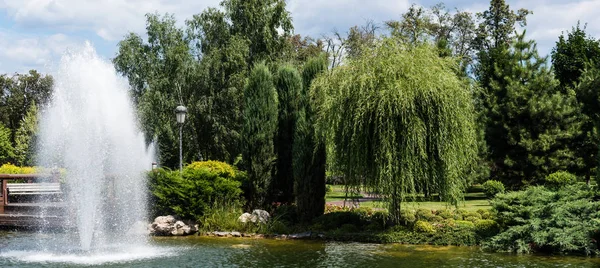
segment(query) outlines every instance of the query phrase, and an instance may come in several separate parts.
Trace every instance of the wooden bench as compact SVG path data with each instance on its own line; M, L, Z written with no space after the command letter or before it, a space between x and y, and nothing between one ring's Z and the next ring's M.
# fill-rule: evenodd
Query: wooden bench
M62 194L60 184L58 181L58 173L54 174L0 174L1 185L0 208L0 214L4 213L4 207L9 204L9 200L8 196L39 195L55 195ZM32 182L40 178L52 178L51 182ZM11 180L24 180L29 182L27 183L7 183Z
M7 183L7 195L42 195L63 194L60 187L60 183Z

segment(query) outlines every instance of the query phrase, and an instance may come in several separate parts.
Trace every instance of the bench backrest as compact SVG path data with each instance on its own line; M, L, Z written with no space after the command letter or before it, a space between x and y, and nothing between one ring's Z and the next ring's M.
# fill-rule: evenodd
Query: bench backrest
M46 194L61 193L60 183L8 183L7 187L9 194Z

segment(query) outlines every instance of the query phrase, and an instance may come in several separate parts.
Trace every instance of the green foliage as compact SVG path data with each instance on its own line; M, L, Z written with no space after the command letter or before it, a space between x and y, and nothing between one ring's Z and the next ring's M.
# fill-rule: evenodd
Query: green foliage
M318 105L318 131L332 147L334 168L344 174L345 179L352 185L364 184L387 199L391 217L396 222L400 222L400 203L419 192L439 192L442 199L455 204L461 199L465 183L463 177L474 160L476 150L472 101L469 89L456 74L456 63L453 59L439 57L435 48L428 45L411 46L390 38L384 38L361 56L317 78L311 88L312 97Z
M585 174L588 181L593 174L592 171L595 167L597 172L599 171L598 166L600 145L600 140L598 137L598 129L600 129L600 69L589 64L582 73L578 83L575 88L576 95L578 102L581 107L581 111L582 115L580 120L583 121L581 136L579 142L580 146L577 148L579 153L585 160ZM596 181L600 178L596 173Z
M490 81L488 101L490 109L487 114L486 141L490 148L490 159L495 167L491 178L502 181L509 189L524 185L540 184L547 175L555 171L577 169L583 164L573 147L580 128L579 112L576 105L573 92L561 90L550 69L546 67L546 59L539 56L534 41L525 41L525 32L512 43L510 48L502 52L505 65L496 65L495 71L497 77Z
M279 100L278 125L275 143L275 150L277 155L277 159L275 175L272 185L272 194L273 201L288 203L294 202L294 192L293 157L293 149L294 137L298 108L298 101L302 88L302 79L298 71L290 65L285 65L279 68L274 82Z
M15 155L13 146L10 138L11 134L10 129L6 128L3 124L0 123L0 163L5 163L10 161L15 158Z
M37 139L38 123L38 110L37 106L34 101L29 108L25 116L22 120L19 128L15 134L15 146L14 150L15 154L15 160L18 165L23 166L31 166L35 164L34 158L35 152L35 143Z
M244 94L245 106L243 112L244 122L242 132L242 143L243 147L242 152L245 169L247 170L249 179L252 184L250 197L251 207L258 207L266 204L266 197L271 181L271 177L272 171L276 157L274 150L274 139L277 129L278 99L277 92L273 85L273 80L271 74L268 69L264 64L257 64L252 71L245 89Z
M413 229L415 232L424 233L435 233L436 231L433 225L430 223L426 221L423 221L419 220L414 224Z
M19 167L14 165L10 163L7 163L0 166L0 174L31 174L38 173L39 169L34 167Z
M454 220L454 225L459 228L468 229L473 229L475 228L475 224L471 221L465 220L456 220L455 222Z
M431 210L427 209L420 208L416 210L415 216L417 220L427 221L431 221L433 219L434 215Z
M361 227L366 224L360 214L354 212L348 211L344 211L342 212L335 212L324 214L318 217L313 220L313 224L318 225L325 231L332 230L339 228L344 225L349 224L357 227Z
M586 34L585 27L581 28L579 21L576 26L569 32L568 31L566 37L564 33L560 35L555 47L553 48L551 53L552 57L552 66L557 79L558 79L563 86L574 86L579 80L583 71L591 61L596 61L594 64L600 64L597 60L600 56L600 41L593 37Z
M447 210L438 210L436 213L437 216L439 216L444 219L452 219L453 217L452 213Z
M598 225L600 221L600 206L599 197L596 192L590 190L587 185L582 183L563 187L557 191L552 191L542 186L529 187L525 190L498 195L491 203L497 214L497 220L503 231L484 243L485 247L492 250L524 253L535 252L555 253L598 254Z
M212 166L216 166L215 163L195 163L185 167L183 173L161 169L154 170L148 173L151 196L151 211L152 216L175 214L185 219L197 220L201 219L208 210L215 209L219 209L216 205L229 204L233 207L239 207L242 203L241 194L242 194L240 178L243 177L243 173L235 172L234 174L220 172L224 170L232 169L229 166L222 169L212 170L206 167Z
M406 226L409 226L413 224L417 219L414 211L404 209L400 211L400 223L401 223Z
M574 175L568 172L564 171L559 171L548 175L545 179L545 185L551 188L557 189L562 187L576 183L577 179L578 178Z
M316 134L315 127L317 120L315 113L316 109L315 104L311 99L309 92L315 90L319 91L321 89L311 89L312 82L318 75L327 69L327 60L323 55L312 58L305 64L302 74L303 86L298 102L298 110L294 135L293 156L294 189L296 196L296 203L298 207L301 222L309 222L313 219L323 214L325 205L325 169L326 161L325 144Z
M502 182L494 180L489 180L482 184L484 194L489 198L493 198L496 194L500 193L504 193L505 189L504 185Z
M495 221L494 220L484 219L485 220L480 220L475 223L475 232L480 236L486 238L492 237L500 232L500 228L499 224Z

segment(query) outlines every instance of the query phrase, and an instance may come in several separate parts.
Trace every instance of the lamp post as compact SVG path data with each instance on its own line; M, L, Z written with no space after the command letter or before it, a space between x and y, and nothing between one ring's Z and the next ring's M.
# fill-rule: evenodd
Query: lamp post
M180 173L182 170L182 128L185 121L185 117L187 113L187 108L183 106L177 106L175 110L177 122L179 126L179 153L180 163L179 162Z

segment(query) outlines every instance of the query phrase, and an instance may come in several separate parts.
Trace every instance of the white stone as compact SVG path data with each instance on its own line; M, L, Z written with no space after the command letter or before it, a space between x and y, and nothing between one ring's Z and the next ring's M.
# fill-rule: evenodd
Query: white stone
M242 223L247 223L251 221L251 216L253 216L249 213L244 213L237 219Z
M269 221L270 217L270 215L267 211L258 209L255 209L252 213L252 222L257 223L265 224Z

